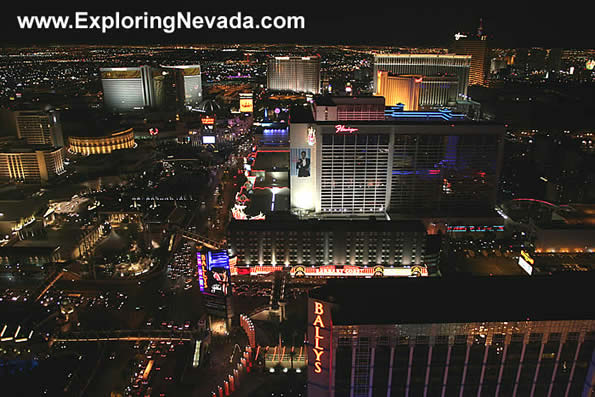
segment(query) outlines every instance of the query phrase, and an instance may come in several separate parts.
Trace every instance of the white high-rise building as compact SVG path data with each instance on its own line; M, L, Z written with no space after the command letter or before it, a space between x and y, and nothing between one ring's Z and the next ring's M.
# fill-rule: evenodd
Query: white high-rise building
M161 96L155 89L155 85L154 78L162 75L160 70L149 66L142 66L140 67L102 68L100 69L104 98L104 103L106 110L116 112L127 112L157 106L157 97Z

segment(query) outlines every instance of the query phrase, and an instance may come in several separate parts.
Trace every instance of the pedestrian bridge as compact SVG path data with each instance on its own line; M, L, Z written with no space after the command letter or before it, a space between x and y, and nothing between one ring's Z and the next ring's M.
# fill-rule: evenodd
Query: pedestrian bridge
M137 329L135 330L96 330L76 331L60 333L55 335L51 338L51 342L88 342L111 341L192 341L205 339L208 335L208 332L197 330L169 330Z

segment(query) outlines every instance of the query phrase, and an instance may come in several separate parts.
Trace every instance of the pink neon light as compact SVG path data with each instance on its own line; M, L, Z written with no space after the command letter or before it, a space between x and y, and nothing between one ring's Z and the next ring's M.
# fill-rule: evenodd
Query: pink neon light
M336 133L348 133L350 134L354 132L359 131L359 129L357 128L346 127L345 125L335 125L336 131Z

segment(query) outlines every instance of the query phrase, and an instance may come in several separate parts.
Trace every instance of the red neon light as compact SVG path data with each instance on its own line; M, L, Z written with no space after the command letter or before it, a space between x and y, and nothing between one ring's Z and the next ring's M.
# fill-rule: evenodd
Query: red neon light
M346 127L345 125L335 125L336 131L336 133L348 133L350 134L360 130L357 128Z
M517 198L519 199L514 199L511 201L529 201L536 202L548 205L549 206L555 207L557 206L553 204L542 200L535 199L521 198Z
M440 170L430 170L427 172L431 175L433 175L440 174Z

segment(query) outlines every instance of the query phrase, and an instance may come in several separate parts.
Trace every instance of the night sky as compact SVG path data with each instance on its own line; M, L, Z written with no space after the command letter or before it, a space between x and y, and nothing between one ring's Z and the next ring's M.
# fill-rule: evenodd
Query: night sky
M18 45L73 44L142 44L241 43L252 42L326 44L366 44L416 46L447 46L455 32L475 32L481 16L484 21L484 29L495 47L531 47L594 48L595 44L591 30L592 16L579 2L552 3L543 1L532 6L520 0L516 2L490 1L491 7L463 7L467 2L443 2L438 6L421 6L429 3L421 1L409 2L419 6L412 6L402 1L380 2L376 1L312 2L252 2L244 1L242 5L232 5L227 1L220 7L213 6L217 1L170 2L160 1L161 8L139 2L94 1L103 8L83 6L86 2L79 1L76 6L69 7L63 2L45 2L36 7L27 2L10 4L11 9L4 9L0 16L1 41L3 46ZM95 14L120 12L141 15L144 10L154 14L174 14L178 11L190 11L197 15L232 15L238 11L259 17L263 15L302 15L306 17L306 29L290 31L259 31L215 30L181 31L171 34L154 31L112 31L105 35L97 31L20 31L16 21L16 15L70 15L83 10Z

